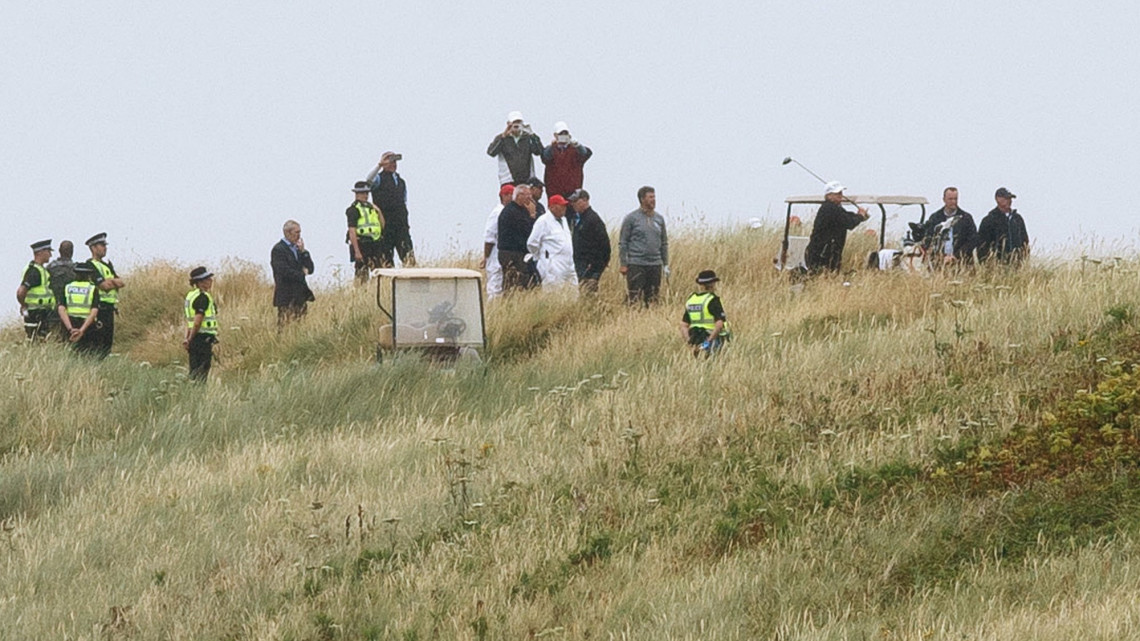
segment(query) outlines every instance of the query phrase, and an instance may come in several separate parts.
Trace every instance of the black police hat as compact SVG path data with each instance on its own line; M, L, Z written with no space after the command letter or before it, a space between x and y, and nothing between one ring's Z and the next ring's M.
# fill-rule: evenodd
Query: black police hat
M88 247L98 244L107 244L107 232L103 232L95 235L89 238L85 243Z
M367 193L371 191L371 188L368 182L364 181L357 181L354 185L352 191L355 193Z
M74 270L77 275L83 274L84 275L92 275L96 273L95 267L88 261L85 261L74 264Z
M199 266L190 271L190 282L193 283L211 278L215 275L211 272L210 272L203 266Z
M720 281L714 270L702 270L696 279L697 284L708 284Z
M55 250L51 247L52 242L51 239L47 239L36 242L31 245L31 249L36 252L44 250L53 251Z

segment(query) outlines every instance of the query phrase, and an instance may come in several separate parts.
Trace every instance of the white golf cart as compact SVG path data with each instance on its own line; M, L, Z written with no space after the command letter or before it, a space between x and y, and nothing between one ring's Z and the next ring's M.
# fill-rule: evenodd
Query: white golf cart
M921 207L920 225L925 222L927 198L919 196L891 195L845 195L845 200L858 205L877 205L881 214L879 229L879 249L876 253L877 264L873 267L880 269L886 269L905 254L906 248L896 249L888 249L885 245L886 237L887 205L905 206L916 205ZM778 270L805 270L805 252L810 237L792 234L793 205L813 205L817 207L825 202L824 195L809 195L805 196L790 196L785 199L787 206L784 234L780 253L775 263Z
M389 321L380 327L376 356L377 362L382 362L384 352L411 350L425 354L431 361L449 363L461 357L477 359L486 343L481 274L474 270L447 268L393 268L373 270L377 278L377 305Z

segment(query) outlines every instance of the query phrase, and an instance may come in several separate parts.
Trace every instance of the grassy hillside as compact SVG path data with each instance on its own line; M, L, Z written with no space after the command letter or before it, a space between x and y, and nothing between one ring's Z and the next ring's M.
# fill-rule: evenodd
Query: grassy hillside
M77 359L56 346L27 347L9 327L0 342L0 639L1119 639L1140 637L1136 560L1140 520L1136 303L1140 298L1135 259L924 277L857 272L848 279L820 278L795 291L770 266L779 239L767 230L691 233L674 240L673 282L660 308L627 309L616 272L607 273L598 301L570 301L537 293L487 305L490 345L481 364L441 370L406 354L376 365L371 360L379 320L371 288L322 291L306 320L277 334L269 286L255 267L237 262L217 270L222 324L221 360L207 386L188 383L179 339L186 266L157 264L129 275L115 356L100 364ZM716 268L736 341L713 363L690 358L675 328L693 277L702 268ZM850 265L870 240L853 236Z

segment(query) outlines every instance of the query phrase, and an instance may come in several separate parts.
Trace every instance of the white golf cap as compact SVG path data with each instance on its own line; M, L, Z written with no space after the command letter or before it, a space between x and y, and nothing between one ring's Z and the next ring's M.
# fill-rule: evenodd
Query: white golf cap
M519 111L510 111L507 116L507 122L510 123L523 120L523 114Z
M837 181L832 181L825 184L825 194L839 193L843 192L845 188L842 184Z
M559 121L554 124L554 133L557 134L567 130L568 133L568 125L563 121Z

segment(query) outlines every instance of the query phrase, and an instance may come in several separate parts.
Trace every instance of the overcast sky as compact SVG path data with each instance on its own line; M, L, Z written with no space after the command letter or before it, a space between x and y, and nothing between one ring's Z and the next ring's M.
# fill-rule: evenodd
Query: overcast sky
M586 2L569 3L468 2L6 2L0 29L0 213L6 225L0 263L14 293L32 241L44 238L81 240L108 231L111 257L130 280L146 276L131 268L156 256L214 267L223 256L265 263L285 218L299 219L319 270L327 275L346 258L343 211L351 201L350 187L389 149L403 153L413 239L424 256L475 251L497 190L497 163L484 152L510 110L520 110L546 143L558 119L596 153L585 168L594 206L611 225L636 206L635 192L643 183L657 187L658 207L675 226L782 219L784 196L820 190L808 173L779 163L788 154L854 193L912 193L939 202L942 188L953 183L976 220L992 208L995 187L1008 186L1039 250L1088 244L1091 238L1130 248L1139 226L1129 205L1121 206L1140 170L1138 90L1140 12L1134 3L956 2L938 6L913 2ZM7 294L0 310L14 318L15 298ZM904 229L905 212L891 227Z

